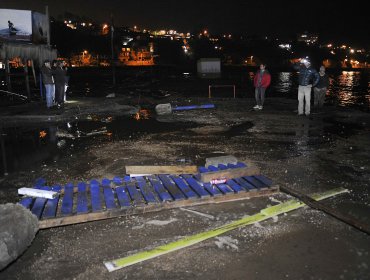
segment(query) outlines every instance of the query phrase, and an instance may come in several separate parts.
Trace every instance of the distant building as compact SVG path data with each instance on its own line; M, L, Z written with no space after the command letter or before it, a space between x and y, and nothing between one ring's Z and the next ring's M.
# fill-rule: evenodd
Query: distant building
M303 42L307 45L312 45L317 44L319 36L317 35L319 34L309 33L307 31L305 32L297 35L297 41L299 42Z

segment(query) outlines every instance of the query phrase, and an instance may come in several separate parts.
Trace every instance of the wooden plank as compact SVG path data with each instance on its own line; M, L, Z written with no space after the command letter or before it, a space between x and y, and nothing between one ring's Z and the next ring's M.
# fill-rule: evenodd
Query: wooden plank
M64 195L62 199L61 214L64 215L70 215L72 214L73 206L73 191L74 187L72 183L69 183L65 185L64 190Z
M167 176L169 175L158 175L158 177L161 181L162 183L175 200L181 200L185 199L185 196L172 180Z
M260 171L258 167L240 167L238 168L233 168L225 170L211 172L203 173L200 174L200 180L203 182L210 182L211 180L220 179L224 179L222 178L228 179L237 178L245 176L249 176L258 175L260 174Z
M43 198L36 198L31 209L31 212L39 218L37 219L40 219L46 203L47 199ZM43 186L39 188L43 190L49 190L50 188L46 186Z
M209 165L213 165L216 166L220 164L225 164L223 165L232 164L236 164L238 161L236 157L229 155L224 155L226 156L222 156L206 158L206 161L205 166L208 167Z
M117 207L115 200L114 192L111 187L111 180L104 178L102 181L103 192L104 196L105 204L107 209L113 209Z
M122 208L126 208L131 206L131 200L127 191L125 187L123 186L121 186L116 188L116 192L119 203L121 207Z
M150 187L148 185L144 177L136 177L135 179L139 188L140 188L141 192L144 197L144 198L148 204L153 203L158 203L157 199L155 197L154 190Z
M158 195L161 201L172 201L173 199L166 189L164 187L160 181L154 176L149 176L148 178L154 189Z
M34 186L37 187L45 186L46 184L46 179L42 178L37 178L39 179L36 179Z
M254 186L259 189L266 189L269 187L257 179L253 176L246 176L242 178Z
M220 170L220 169L217 168L217 167L213 165L209 165L208 168L209 172L216 172Z
M198 195L187 185L183 179L175 175L169 177L171 177L171 178L181 190L189 200L190 199L198 198Z
M60 196L58 196L53 199L48 199L45 206L42 216L42 219L54 218L56 215L56 213ZM61 191L62 187L57 185L56 186L52 186L51 190L52 190L59 193Z
M233 180L231 179L229 180L227 180L226 183L235 193L243 192L247 191L243 188Z
M225 170L229 168L227 166L223 164L220 164L217 166L219 170Z
M198 171L197 166L186 166L180 165L178 166L126 166L126 174L196 174Z
M19 195L23 195L35 197L39 197L48 199L52 199L58 196L58 193L53 191L47 190L38 189L32 188L27 188L23 187L18 189L18 193Z
M87 213L88 211L88 205L87 190L86 183L82 182L79 182L77 186L78 189L77 204L76 210L77 214Z
M266 177L266 176L261 175L258 175L254 176L254 177L266 185L270 187L272 186L272 180Z
M229 196L222 196L212 197L209 195L205 198L193 200L183 200L172 203L163 203L147 205L145 204L134 208L114 209L110 211L96 212L78 215L66 216L58 217L54 219L41 220L39 223L39 228L42 229L86 222L101 220L130 215L137 215L152 212L156 212L169 209L173 209L181 207L187 207L201 205L234 201L238 201L255 197L270 195L278 191L275 189L269 189L265 191L253 192L242 192Z
M185 180L190 186L197 194L201 198L210 196L210 194L190 175L184 175L184 173L181 177L185 179Z
M126 183L126 187L134 204L137 205L139 205L145 203L144 199L140 192L138 190L135 183L131 181L131 182Z
M213 196L217 196L222 195L222 194L219 189L218 189L216 185L208 183L202 183L198 182L201 184L202 184L205 189Z
M247 181L242 178L234 178L233 180L248 191L257 191L258 189L251 184L247 182Z
M21 205L27 209L30 209L32 204L35 199L36 198L28 197L24 197L26 198L22 198L20 202L17 202Z
M223 183L219 184L216 185L221 192L226 195L231 194L235 193L234 192L233 189L232 189L226 184L221 184Z
M90 186L91 202L92 210L93 212L97 212L102 210L101 199L100 186L98 181L97 180L94 180L90 181Z
M199 167L199 173L209 172L209 170L205 167L201 166L203 167Z

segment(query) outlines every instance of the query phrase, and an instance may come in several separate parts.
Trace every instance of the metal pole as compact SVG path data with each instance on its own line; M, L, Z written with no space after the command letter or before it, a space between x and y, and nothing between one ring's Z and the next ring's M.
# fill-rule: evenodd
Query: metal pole
M29 82L28 69L28 61L29 60L25 59L24 70L25 80L27 93L29 101L31 100L31 95Z
M113 15L111 15L111 58L112 72L113 86L117 85L116 84L116 80L115 65L114 48L114 28Z

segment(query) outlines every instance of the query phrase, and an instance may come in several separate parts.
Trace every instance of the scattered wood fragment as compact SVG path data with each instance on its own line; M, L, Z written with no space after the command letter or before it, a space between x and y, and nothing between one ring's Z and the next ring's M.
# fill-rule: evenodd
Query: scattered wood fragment
M215 218L214 216L207 214L197 211L185 208L179 208L180 210L185 211L201 216L205 217L209 219L214 220Z

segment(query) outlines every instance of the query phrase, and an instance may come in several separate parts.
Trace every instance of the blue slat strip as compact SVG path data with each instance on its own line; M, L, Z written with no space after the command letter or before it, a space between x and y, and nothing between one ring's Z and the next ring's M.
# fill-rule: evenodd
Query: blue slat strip
M216 166L210 165L209 167L208 165L208 170L211 172L219 171L219 170Z
M20 202L18 203L27 209L31 209L30 208L34 200L34 198L32 197L24 197L26 198L22 198Z
M70 215L72 214L73 206L73 188L74 188L72 183L69 183L65 185L64 190L64 195L62 201L61 214L64 215Z
M117 185L121 185L123 183L123 179L124 178L120 177L117 176L113 178L113 183L115 183Z
M233 180L248 191L257 191L257 188L256 188L252 185L242 178L241 177L239 178L234 178Z
M143 178L145 177L136 177L137 184L141 191L141 192L145 199L148 204L151 203L158 203L157 199L156 199L152 189L148 186L146 180Z
M46 184L46 179L42 178L37 178L39 179L36 179L34 186L37 187L45 186Z
M77 206L76 208L77 214L87 213L88 211L88 203L87 192L87 188L86 183L82 182L79 182L78 185L78 191L77 202Z
M116 207L115 199L113 190L109 187L105 185L106 186L103 186L104 197L105 199L105 204L107 209L115 209Z
M224 170L229 169L226 165L222 164L219 164L218 167L220 170Z
M177 176L171 176L171 178L181 190L185 195L188 199L198 198L198 195L187 185L183 179Z
M213 185L209 183L203 183L203 187L213 196L217 196L222 195L222 194L219 189L218 189L216 185ZM198 182L198 184L202 184L200 183Z
M221 191L222 193L227 195L228 194L233 194L234 192L228 185L224 184L217 184L217 186Z
M254 176L254 177L269 187L272 185L272 180L262 175L258 175Z
M55 197L57 198L52 199L48 199L46 203L45 208L43 212L42 217L44 219L50 218L54 218L56 215L57 208L60 196ZM50 189L53 191L60 193L60 192L62 188L61 186L54 186Z
M190 186L198 195L198 196L202 198L203 197L207 197L211 195L200 185L198 183L191 175L181 175L181 177L185 179L185 180Z
M131 201L129 197L128 193L125 187L123 186L121 186L116 188L116 192L119 203L122 208L126 207L130 207L131 205Z
M210 171L205 167L201 166L200 168L199 166L199 173L205 173Z
M39 220L41 216L44 209L45 204L46 204L47 199L43 198L36 198L34 203L31 209L31 212L38 217ZM50 190L50 188L45 186L41 187L38 189L45 190Z
M241 186L231 179L227 180L226 182L230 188L232 188L235 193L237 193L246 191L245 189L241 187Z
M135 183L131 181L126 184L127 189L133 202L135 205L139 205L144 203L144 201L143 197L136 187Z
M101 198L99 182L96 180L93 180L91 181L90 182L91 203L92 209L93 212L97 212L102 210L101 202Z
M185 198L185 196L181 191L176 185L176 184L169 179L168 175L164 175L162 174L157 176L159 177L165 187L175 200L184 200Z
M154 189L158 195L161 201L171 201L173 200L171 196L158 179L153 176L148 177L148 178Z
M262 189L266 189L269 187L267 186L253 176L245 176L242 178L260 190Z

